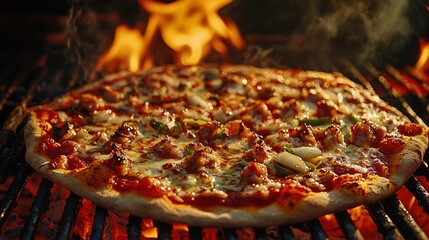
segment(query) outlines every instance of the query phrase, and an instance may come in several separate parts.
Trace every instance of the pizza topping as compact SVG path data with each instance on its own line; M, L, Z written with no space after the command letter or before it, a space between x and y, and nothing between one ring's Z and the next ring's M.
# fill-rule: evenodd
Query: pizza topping
M229 107L223 106L222 106L219 108L213 113L214 117L215 120L221 123L225 123L229 121L233 116L234 115L232 111Z
M310 147L304 146L303 147L287 148L286 151L298 156L304 160L305 161L310 161L314 158L319 156L322 155L322 151L318 148L314 147Z
M110 167L114 170L117 175L121 177L125 176L129 173L131 161L126 157L121 149L117 148L115 148L110 159L109 158L109 163Z
M113 90L111 86L107 85L102 85L101 88L101 93L104 100L108 102L117 102L124 98L124 94L121 91Z
M316 116L321 117L329 117L329 118L337 115L339 112L338 106L334 105L334 103L330 101L322 100L320 100L316 102L317 109Z
M199 128L200 126L205 124L209 122L206 120L200 119L188 118L184 118L183 121L186 125L188 125L192 128Z
M378 143L384 138L385 134L386 134L384 129L366 120L364 121L359 122L352 127L351 132L351 141L354 145L362 147L363 146L372 146Z
M318 143L313 133L313 129L312 126L308 125L305 124L296 128L290 129L288 129L289 136L293 138L289 140L291 140L295 146L307 145L308 146L314 146Z
M308 125L316 127L317 126L321 126L331 124L332 122L331 118L323 117L325 118L321 117L323 118L311 118L303 119L299 120L299 125Z
M115 113L110 109L105 110L95 111L92 116L92 121L94 124L97 123L104 122L108 122L110 118L114 118L115 117Z
M66 169L67 157L65 155L61 155L57 157L54 160L49 163L49 167L53 169Z
M280 166L297 173L305 173L310 171L305 162L299 157L286 151L273 155L272 159L275 164L279 164Z
M155 155L163 159L172 158L177 158L180 156L176 145L172 143L169 137L167 136L165 136L162 140L155 144L151 150Z
M64 139L68 139L74 137L76 134L76 130L75 132L73 124L69 122L65 122L61 127L56 127L54 124L52 129L53 131L52 135L55 140L59 140L63 138Z
M396 137L392 136L388 136L388 137L384 139L379 143L378 147L379 151L388 156L391 155L392 155L402 150L405 146L405 142L403 139Z
M168 191L167 190L161 183L158 179L149 177L144 177L144 178L138 181L138 182L132 189L145 195L145 196L157 198L164 196Z
M413 136L420 135L423 133L423 129L422 126L414 124L415 123L406 123L398 126L399 131L403 134L407 136Z
M52 138L48 137L43 137L45 138L42 138L39 144L38 149L39 153L41 153L46 154L49 158L53 159L57 158L60 154L60 150L61 144L57 142Z
M49 163L49 167L53 169L65 169L70 170L79 169L85 167L87 164L80 158L76 156L71 155L65 156L66 155L61 155L59 156Z
M267 158L268 158L268 154L264 147L260 146L256 146L254 149L250 149L245 152L244 151L243 158L248 162L250 162L255 161L260 163L264 163Z
M424 134L425 130L422 126L407 122L384 110L390 110L356 88L345 83L339 77L340 83L292 71L274 72L221 71L219 67L208 70L195 66L179 68L162 68L147 74L135 74L102 83L100 88L85 89L71 95L54 110L37 108L34 113L43 134L37 147L38 153L47 156L50 168L73 171L91 187L110 187L121 193L132 192L153 198L166 197L175 203L197 205L202 208L217 205L240 207L255 204L266 205L273 201L284 203L285 208L293 209L310 192L330 191L339 187L357 190L352 181L364 181L374 175L386 178L390 176L391 156L403 149L409 137ZM88 171L77 171L86 166ZM95 180L100 175L103 181Z
M189 103L195 107L200 107L205 110L209 110L213 109L213 107L211 103L204 99L200 96L194 93L189 93L186 95L186 99L188 102Z
M164 123L160 121L158 121L154 119L152 119L149 124L150 124L150 126L158 132L161 133L166 133L168 129L168 128L167 124Z
M120 143L124 143L128 142L139 133L136 127L134 126L129 125L128 123L125 123L117 129L111 137L111 139L113 142Z
M352 114L348 114L350 115L347 115L346 119L351 122L351 124L355 125L357 123L363 121L357 116Z
M263 164L255 162L252 162L245 166L241 172L241 174L240 178L242 182L247 185L258 184L260 184L266 181L267 181L267 167Z
M245 127L242 121L240 120L233 120L231 121L230 121L225 124L225 128L227 129L228 135L229 138L236 137L241 136L239 135L245 131Z
M197 134L200 140L204 145L208 145L209 141L216 139L221 137L222 133L222 131L220 127L217 123L213 122L209 122L211 123L207 123L201 126L198 131Z
M264 102L260 101L259 101L249 107L248 108L245 113L242 113L245 115L249 117L255 118L257 119L252 121L253 124L251 125L258 123L254 121L264 121L271 117L271 112L268 107Z
M325 128L321 134L322 135L321 140L320 138L322 144L325 149L331 150L339 147L339 145L343 145L344 143L344 138L343 133L339 125L330 125L329 126Z
M87 112L92 112L99 109L105 105L103 101L99 98L96 96L92 94L85 93L80 96L79 107L80 107L84 110L89 111Z
M80 146L80 144L74 141L67 140L62 142L60 147L59 150L60 154L65 155L71 155L77 153L78 150Z
M197 173L203 171L204 171L208 168L214 168L215 166L215 162L211 159L209 159L205 153L201 150L200 150L186 157L183 162L183 166L185 170L189 173Z

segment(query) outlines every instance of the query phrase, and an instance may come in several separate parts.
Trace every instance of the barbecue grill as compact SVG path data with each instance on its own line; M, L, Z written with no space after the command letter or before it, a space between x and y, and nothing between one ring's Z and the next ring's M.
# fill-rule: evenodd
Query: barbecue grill
M304 236L314 239L323 239L332 238L332 232L317 219L297 224L271 227L267 228L217 229L190 226L186 227L167 223L148 220L128 214L117 214L96 205L39 176L24 162L25 148L23 130L26 120L25 107L45 103L85 83L85 71L80 64L76 64L76 59L71 59L64 47L67 39L62 32L62 26L67 20L67 7L57 4L53 13L43 8L57 1L44 1L38 5L31 4L24 9L15 5L9 6L9 11L18 16L24 16L28 9L34 8L40 13L34 21L27 17L20 18L8 17L0 18L1 27L11 18L16 27L38 33L34 36L22 33L8 39L3 35L1 43L5 45L0 56L0 204L0 239L33 239L37 237L51 239L88 239L124 238L133 239L150 238L148 232L156 232L155 236L160 239L178 238L183 239L292 239ZM429 82L414 72L413 69L397 63L390 63L357 65L348 60L344 60L332 67L330 71L338 71L376 93L383 99L396 107L414 122L429 124ZM416 221L416 216L412 216L400 196L395 195L374 204L363 206L378 229L378 236L387 239L428 239L427 225L429 221L429 194L427 190L429 178L429 153L426 152L423 163L403 187L408 194L415 198L422 210L417 217L426 221ZM363 235L351 217L349 211L334 213L343 238L350 239L363 239ZM48 24L44 29L32 29L37 23ZM20 29L1 30L5 33L21 33ZM24 37L33 39L31 43L21 40ZM16 46L16 40L21 47L17 48L7 46ZM58 219L57 223L48 219Z

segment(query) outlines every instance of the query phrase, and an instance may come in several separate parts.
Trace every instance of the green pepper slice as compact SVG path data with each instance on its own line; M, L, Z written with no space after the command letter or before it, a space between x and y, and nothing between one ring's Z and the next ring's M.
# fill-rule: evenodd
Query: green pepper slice
M331 124L332 122L331 118L308 118L310 119L305 119L299 120L299 125L304 125L319 126Z

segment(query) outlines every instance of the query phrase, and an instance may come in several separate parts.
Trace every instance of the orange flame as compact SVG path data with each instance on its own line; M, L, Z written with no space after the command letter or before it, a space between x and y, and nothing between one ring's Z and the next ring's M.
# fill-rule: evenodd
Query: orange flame
M425 41L422 37L420 40L420 55L418 60L414 67L417 72L423 73L427 71L429 71L429 41Z
M227 54L229 45L237 49L243 48L245 44L235 23L230 20L224 20L218 15L218 11L225 6L234 0L227 0L206 1L196 0L180 0L170 3L162 3L151 0L139 0L141 7L150 14L144 33L142 35L139 29L131 29L121 24L116 30L114 40L110 49L100 59L97 65L97 69L105 69L109 70L109 65L121 69L127 68L132 71L136 71L141 68L149 68L155 64L150 51L157 51L152 48L157 36L160 35L167 46L176 52L176 59L173 61L177 64L190 65L197 64L213 50L223 55Z
M142 57L144 57L145 53L145 46L147 41L140 33L139 29L131 29L125 25L121 25L116 28L114 40L112 45L108 52L104 54L97 64L97 69L107 68L109 71L109 67L123 69L128 69L131 71L135 71L139 70L142 66ZM143 58L145 61L143 67L147 66L148 67L152 66L153 64L150 58Z

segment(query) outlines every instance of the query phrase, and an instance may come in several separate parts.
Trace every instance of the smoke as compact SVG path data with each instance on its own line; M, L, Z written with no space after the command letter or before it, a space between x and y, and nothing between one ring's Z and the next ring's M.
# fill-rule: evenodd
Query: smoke
M112 41L115 28L119 23L134 23L137 21L133 18L139 10L137 1L119 0L112 0L107 3L103 0L69 0L69 10L65 26L65 31L68 37L67 52L70 61L77 66L82 75L83 81L91 80L96 77L94 74L103 74L95 71L95 67L98 60L108 48Z
M374 60L381 58L376 54L382 54L400 49L404 43L408 40L412 33L412 29L407 12L409 8L409 1L405 0L387 0L385 1L376 1L375 5L370 5L362 1L339 1L333 5L333 11L323 15L314 10L314 16L313 21L306 29L306 35L313 37L313 45L315 49L320 49L321 53L332 57L333 52L335 56L352 58L359 63Z
M270 56L278 60L279 65L311 68L330 69L342 61L349 61L358 65L370 62L374 63L394 60L395 54L399 53L415 34L422 29L425 23L423 16L426 10L420 0L379 0L375 1L353 0L321 0L315 1L311 0L301 1L286 0L282 1L269 0L273 15L255 12L251 13L260 16L254 17L266 23L257 25L264 30L257 30L257 33L282 34L289 36L284 42L274 44ZM282 10L275 10L275 5Z
M88 10L85 1L79 0L72 0L70 3L70 7L65 26L65 31L68 37L67 45L69 60L75 64L81 72L82 77L86 80L90 75L95 65L98 54L98 46L103 44L99 42L101 38L94 41L94 37L101 35L99 31L98 25L96 20L96 16L93 12ZM83 21L86 24L82 24Z

